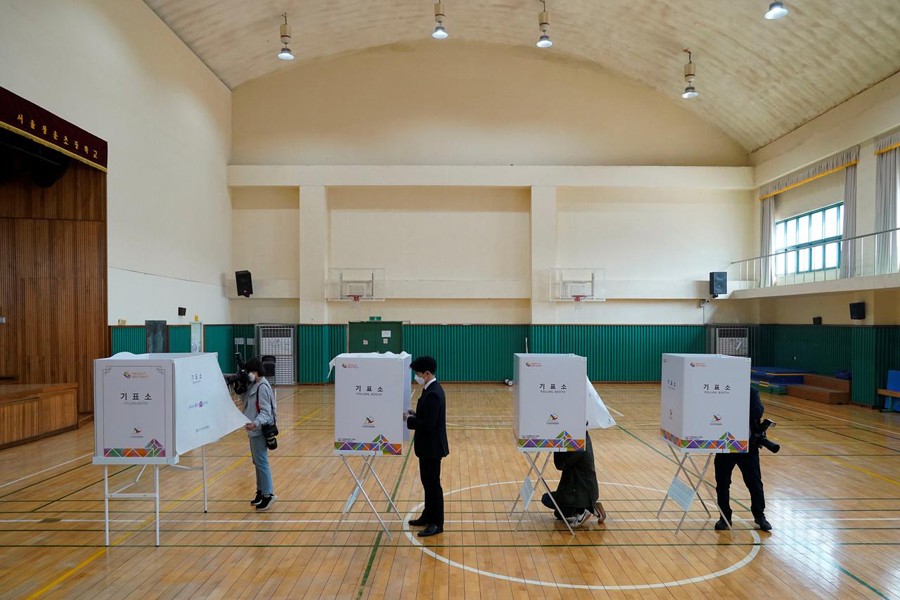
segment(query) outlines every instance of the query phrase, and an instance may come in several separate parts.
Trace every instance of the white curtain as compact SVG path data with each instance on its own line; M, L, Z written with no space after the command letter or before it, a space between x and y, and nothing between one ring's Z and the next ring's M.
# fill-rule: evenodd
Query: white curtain
M842 242L840 273L842 278L854 277L856 273L856 245L858 241L848 239L856 236L857 208L857 166L853 165L845 168L845 179L842 240L850 240Z
M774 284L774 257L770 256L773 251L774 209L777 196L771 196L761 201L761 219L760 252L761 256L760 273L760 287L767 287Z
M875 233L898 228L898 198L900 198L900 131L876 139L876 176ZM876 237L875 259L876 263L875 274L886 274L898 271L898 259L899 255L897 230L889 234L883 234Z
M859 145L832 156L806 168L794 172L761 186L759 192L759 198L765 199L793 187L798 187L809 181L855 164L859 158Z

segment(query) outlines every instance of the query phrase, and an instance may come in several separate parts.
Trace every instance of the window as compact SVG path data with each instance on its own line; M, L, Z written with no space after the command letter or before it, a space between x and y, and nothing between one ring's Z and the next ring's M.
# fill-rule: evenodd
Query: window
M774 239L775 263L776 276L790 275L840 267L840 244L843 228L843 203L839 203L776 222Z

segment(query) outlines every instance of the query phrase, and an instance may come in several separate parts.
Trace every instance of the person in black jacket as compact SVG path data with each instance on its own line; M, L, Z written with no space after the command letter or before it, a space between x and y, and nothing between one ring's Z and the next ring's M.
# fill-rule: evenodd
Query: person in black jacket
M729 529L732 519L732 510L730 506L730 488L733 470L736 464L740 470L751 499L751 512L758 528L763 531L770 531L772 527L765 517L765 502L760 465L758 440L762 431L761 424L764 408L758 391L751 387L750 392L749 422L750 428L750 443L747 453L728 453L716 454L714 461L717 498L717 503L722 513L714 528L718 531Z
M571 526L580 526L593 514L598 515L598 520L602 523L606 516L599 501L599 487L596 473L592 442L588 432L585 432L585 451L557 452L553 455L555 467L562 472L559 483L552 499L549 493L544 493L541 499L543 505L553 510L558 519L567 518ZM553 503L554 498L562 513L561 516Z
M418 535L422 538L442 533L444 522L444 505L443 492L440 480L442 458L450 454L446 430L446 403L444 391L435 377L437 366L435 359L429 356L421 356L412 361L410 368L415 374L415 381L424 388L414 411L407 411L404 415L407 427L415 431L414 444L415 453L419 460L420 479L425 493L424 509L420 517L409 521L411 526L426 526Z

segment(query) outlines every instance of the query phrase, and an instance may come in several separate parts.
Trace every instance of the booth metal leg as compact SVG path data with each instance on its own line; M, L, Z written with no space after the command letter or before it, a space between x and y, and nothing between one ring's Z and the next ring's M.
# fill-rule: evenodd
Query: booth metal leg
M540 474L540 472L537 468L534 462L526 457L529 463L529 467L528 471L525 476L525 478L530 478L532 471L534 471ZM516 508L520 499L520 495L517 495L511 508L509 512L510 517L516 513ZM549 459L549 453L545 460L545 466ZM522 509L525 510L527 507ZM523 503L524 506L524 500Z
M678 462L678 467L672 481L673 486L682 472L690 485L685 487L683 480L681 484L684 492L690 491L691 495L686 508L683 504L679 505L684 509L676 529L676 534L679 532L688 513L693 497L699 499L708 517L712 515L703 497L701 490L705 481L705 476L714 457L714 453L706 453L706 459L702 469L698 469L690 452L682 452L679 460L678 453L671 447L670 449ZM672 490L672 485L663 498L656 516L659 518ZM691 476L691 472L684 463L689 463L694 470L694 474L697 478L696 483ZM724 519L724 515L716 502L717 511ZM733 539L733 530L731 534Z
M572 536L576 534L567 519L563 514L554 496L550 487L544 477L543 473L551 457L552 453L546 452L545 460L540 468L537 467L536 460L532 455L537 454L533 452L526 452L525 455L531 466L526 477L529 477L533 469L537 474L537 479L541 482L548 493L555 508L559 515L563 517L562 520ZM523 509L517 521L516 530L519 530L527 508L523 503ZM515 507L518 502L517 496Z
M693 487L697 493L697 496L708 517L712 516L702 496L699 491L705 480L705 475L713 457L712 453L707 455L707 459L702 472L697 467L693 461L693 457L687 453L688 459L695 473L699 473L699 480L695 487L688 469L684 469L684 472L689 484Z
M206 457L205 452L205 445L201 447L201 461L202 477L203 491L204 509L204 513L208 513L208 505L207 482Z
M393 501L379 477L373 466L375 455L367 457L367 461L364 461L364 468L367 467L369 471L376 481L388 502L391 509L402 519L402 517L393 502ZM390 513L390 510L386 511Z
M160 528L159 524L160 520L160 505L159 482L159 466L154 463L154 498L155 520L155 544L158 548L160 544Z
M353 470L346 457L342 455L341 460L353 478L356 484L356 489L362 494L373 513L376 517L385 533L387 534L388 538L392 540L393 538L385 523L364 488L363 481ZM371 465L364 461L365 464L361 470L361 475L365 472L367 464L369 469L374 475L374 470ZM342 521L342 516L335 528L335 535L339 526ZM389 494L387 499L390 501ZM381 490L384 490L383 485Z
M108 465L104 465L104 501L105 523L105 546L109 547L109 494L108 471Z

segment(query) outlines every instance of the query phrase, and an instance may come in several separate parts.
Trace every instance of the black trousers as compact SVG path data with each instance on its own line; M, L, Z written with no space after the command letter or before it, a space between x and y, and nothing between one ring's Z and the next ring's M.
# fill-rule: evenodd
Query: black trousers
M425 494L425 505L421 517L426 523L443 528L444 523L444 501L443 492L440 480L441 470L441 458L419 458L420 478Z
M730 487L732 479L732 473L735 466L740 469L744 482L750 494L751 502L751 511L755 519L764 515L765 503L758 448L745 453L736 453L716 454L714 460L717 500L717 504L730 523L732 519L732 511L730 505Z
M541 503L546 507L554 511L554 516L560 521L563 517L568 518L581 513L585 510L594 511L588 507L577 507L564 504L557 492L553 492L553 496L560 508L563 514L562 517L556 509L551 498L550 493L544 493L541 498Z

